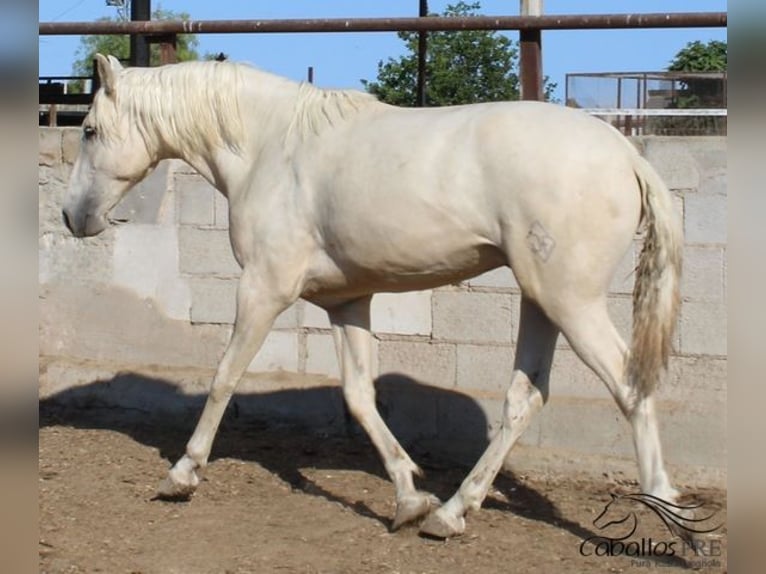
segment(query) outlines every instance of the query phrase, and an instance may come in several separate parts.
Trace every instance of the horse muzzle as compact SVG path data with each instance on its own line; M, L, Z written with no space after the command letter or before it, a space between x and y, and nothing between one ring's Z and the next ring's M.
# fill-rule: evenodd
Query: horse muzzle
M105 217L100 217L92 213L79 214L66 208L62 210L62 216L64 224L71 233L76 237L87 237L96 235L105 230L108 224Z

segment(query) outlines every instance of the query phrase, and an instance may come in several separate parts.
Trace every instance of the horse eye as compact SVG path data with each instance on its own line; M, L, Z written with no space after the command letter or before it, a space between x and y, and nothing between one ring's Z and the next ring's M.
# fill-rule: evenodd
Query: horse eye
M84 136L86 139L90 139L94 137L96 134L96 130L94 127L90 126L85 126L83 129Z

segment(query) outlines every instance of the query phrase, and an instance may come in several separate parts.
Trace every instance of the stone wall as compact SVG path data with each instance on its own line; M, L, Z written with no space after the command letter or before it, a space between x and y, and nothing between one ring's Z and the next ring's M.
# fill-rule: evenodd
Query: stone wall
M85 241L70 237L61 223L60 204L78 144L78 130L40 128L40 196L41 398L94 397L118 405L147 400L128 393L108 393L92 383L121 371L161 370L182 395L200 395L224 348L234 316L238 268L229 248L227 208L224 198L181 162L165 162L122 202L114 217L131 221ZM428 291L375 296L372 315L379 397L384 414L396 433L419 447L448 448L471 459L498 425L504 393L510 378L521 294L510 270L503 267L458 285ZM685 482L722 485L726 475L726 138L644 138L632 140L670 186L684 218L685 260L680 323L669 375L659 390L658 401L666 457L675 475ZM520 441L508 462L513 469L542 468L635 474L630 430L602 383L579 360L561 337L553 367L551 400ZM325 312L302 300L282 314L248 371L257 374L242 383L240 396L313 386L330 389L327 401L312 404L292 398L294 406L267 400L242 401L257 415L300 419L313 408L311 420L337 426L344 419L337 389L338 366ZM638 241L619 267L610 290L609 307L620 332L629 339L633 272L640 245ZM173 410L176 397L171 393L161 407ZM76 396L66 391L76 387L82 391Z

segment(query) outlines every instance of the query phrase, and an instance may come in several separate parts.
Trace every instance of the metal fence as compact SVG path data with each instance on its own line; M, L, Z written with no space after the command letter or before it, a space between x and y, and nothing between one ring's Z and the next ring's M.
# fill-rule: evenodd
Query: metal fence
M616 73L572 73L566 75L565 100L567 106L580 108L592 114L603 118L628 135L726 135L727 125L727 72L694 73L690 72L620 72Z
M677 13L512 16L475 16L453 17L426 16L397 18L303 19L188 21L154 20L139 21L40 22L39 35L81 35L126 34L161 45L164 62L175 62L176 37L180 34L235 33L267 33L388 32L411 31L424 33L438 31L495 30L517 30L520 35L520 82L522 99L543 99L543 76L541 52L541 30L576 30L658 28L727 27L727 12L685 12ZM427 50L427 42L423 41L419 50Z

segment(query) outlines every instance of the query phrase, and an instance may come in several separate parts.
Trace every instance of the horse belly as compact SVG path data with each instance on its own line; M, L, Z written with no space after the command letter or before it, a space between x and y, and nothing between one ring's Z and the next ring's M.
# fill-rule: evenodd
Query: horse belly
M506 260L501 250L495 246L475 238L453 236L437 242L416 233L396 234L397 230L387 229L392 235L385 235L385 228L373 230L355 239L342 242L330 241L313 258L305 285L303 297L319 303L347 300L377 292L400 292L427 289L461 281L505 264Z

